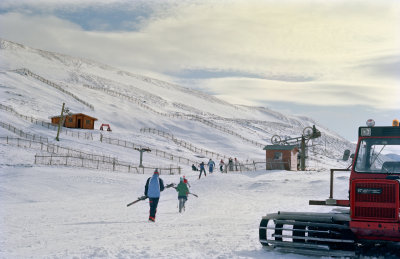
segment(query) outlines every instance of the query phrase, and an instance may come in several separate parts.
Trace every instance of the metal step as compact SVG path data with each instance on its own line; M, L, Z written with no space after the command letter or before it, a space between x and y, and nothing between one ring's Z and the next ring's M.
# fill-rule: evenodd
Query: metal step
M276 213L268 214L262 218L268 219L285 220L292 220L307 221L323 223L345 222L349 222L350 218L349 214L345 213L322 213L302 212L280 212Z
M266 244L270 244L274 246L281 247L287 247L304 248L320 250L330 250L330 247L327 245L308 244L302 243L297 243L281 241L272 240L268 240L262 239L264 240L260 240L260 242Z
M286 225L307 226L320 227L329 228L344 229L348 229L349 227L345 225L329 223L323 223L307 221L303 221L285 220L276 220L272 218L268 220L274 220L274 222L277 226L279 224Z
M335 234L339 235L342 233L338 232L329 230L314 230L300 229L284 228L266 227L259 227L259 229L272 230L292 231L297 232L301 232L316 233L331 234Z
M279 235L273 234L273 237L282 238L288 238L299 239L309 241L318 241L336 243L354 243L354 240L338 239L324 238L306 237L297 236L287 235Z
M279 245L279 247L268 246L264 246L264 248L269 249L273 249L273 251L287 253L291 253L305 255L319 256L336 257L356 257L356 255L355 251L333 250L315 249L308 247L303 247L287 246L285 247L281 245Z

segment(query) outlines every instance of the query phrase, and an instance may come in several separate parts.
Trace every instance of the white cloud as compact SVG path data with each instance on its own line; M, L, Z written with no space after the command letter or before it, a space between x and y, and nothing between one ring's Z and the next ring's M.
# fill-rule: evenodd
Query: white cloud
M400 56L400 34L397 29L400 22L400 5L398 1L301 1L168 1L167 7L160 8L155 0L152 16L141 23L138 31L120 32L85 31L78 25L51 15L38 16L19 13L7 13L0 15L0 36L34 47L88 58L133 71L150 71L157 74L177 74L184 69L197 70L233 71L258 75L267 79L308 77L315 82L294 83L256 79L212 79L198 82L199 86L219 94L228 93L224 98L236 101L242 99L252 102L262 98L320 105L334 104L338 105L365 104L381 108L398 108L397 100L400 95L398 88L399 80L392 77L386 77L383 73L373 74L365 67L367 61ZM62 1L60 7L50 1L21 1L20 3L46 8L79 8L80 1ZM5 0L0 8L9 5L19 5ZM96 1L85 1L83 6L94 5ZM108 1L102 1L100 7L107 5ZM113 1L112 3L129 3L125 1Z
M225 78L221 79L201 80L199 87L206 91L213 92L217 96L229 102L247 105L261 105L267 102L286 102L303 105L328 106L371 106L377 109L394 109L399 108L399 102L400 92L397 86L389 85L365 85L361 84L357 85L344 82L287 82L259 79L237 78Z

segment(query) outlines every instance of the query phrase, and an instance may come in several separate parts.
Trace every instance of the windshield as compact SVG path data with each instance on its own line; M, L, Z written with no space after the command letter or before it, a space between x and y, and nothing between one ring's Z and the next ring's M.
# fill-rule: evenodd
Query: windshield
M359 149L357 155L355 167L355 171L359 172L370 173L378 173L389 174L396 173L400 174L400 138L368 138L364 139L360 142Z

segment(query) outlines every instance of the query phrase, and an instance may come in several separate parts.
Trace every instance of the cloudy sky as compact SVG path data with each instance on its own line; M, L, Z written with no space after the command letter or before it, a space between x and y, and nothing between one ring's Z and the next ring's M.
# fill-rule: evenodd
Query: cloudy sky
M154 77L205 91L230 102L239 104L265 106L282 112L309 116L351 140L356 140L357 126L364 125L367 119L374 118L378 125L391 125L392 118L400 118L400 1L394 0L312 0L266 0L192 1L180 0L170 1L140 0L136 1L30 0L1 0L0 5L0 37L33 47L91 59L133 72Z

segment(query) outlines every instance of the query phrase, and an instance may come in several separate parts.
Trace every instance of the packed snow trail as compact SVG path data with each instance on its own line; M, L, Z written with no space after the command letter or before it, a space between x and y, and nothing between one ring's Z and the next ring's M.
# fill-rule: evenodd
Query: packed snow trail
M258 227L261 217L268 212L283 211L326 210L330 208L311 207L307 205L309 199L325 199L329 193L329 173L272 171L224 174L214 173L197 180L197 173L185 173L191 185L190 191L197 193L200 198L188 197L185 213L179 214L177 207L178 202L176 190L170 188L162 192L157 212L155 225L147 221L149 208L148 202L142 202L127 208L126 204L139 196L143 195L145 182L150 175L137 175L65 168L23 167L1 167L0 172L0 227L2 231L2 238L0 242L0 258L138 258L277 258L303 258L299 255L281 254L264 250L258 240ZM347 192L348 176L342 172L335 181L335 197L344 198ZM167 183L179 182L180 175L159 175Z

